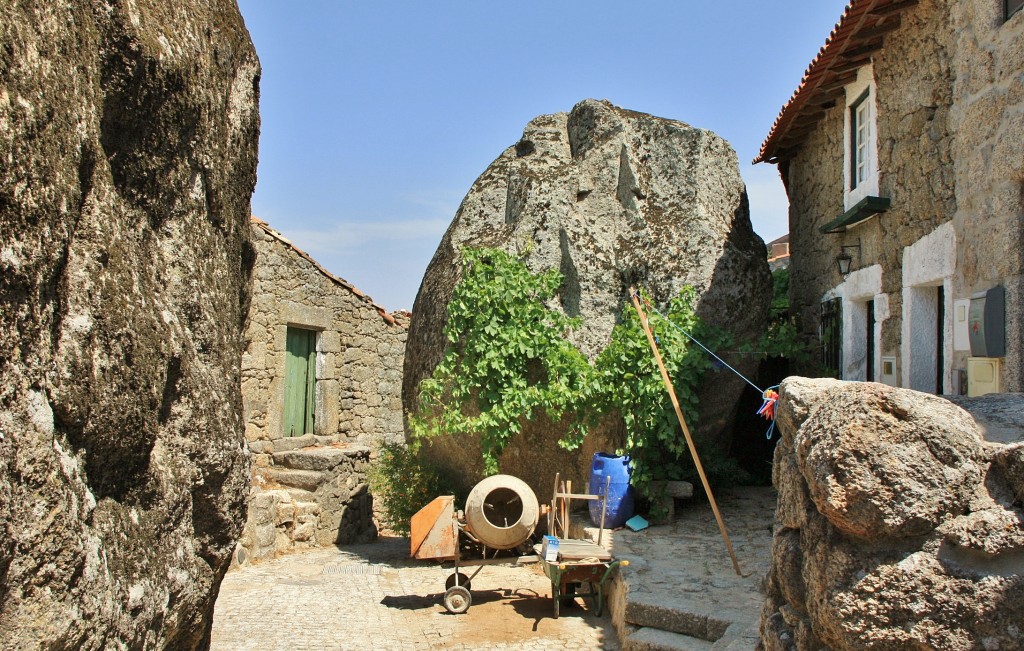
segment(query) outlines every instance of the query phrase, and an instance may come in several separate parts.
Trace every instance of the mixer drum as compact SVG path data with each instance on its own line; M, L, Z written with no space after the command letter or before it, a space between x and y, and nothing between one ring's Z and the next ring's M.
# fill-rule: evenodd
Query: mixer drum
M526 541L534 531L539 519L539 505L535 494L525 482L511 475L494 475L483 480L474 487L467 498L465 516L468 528L474 536L487 546L496 549L511 549Z

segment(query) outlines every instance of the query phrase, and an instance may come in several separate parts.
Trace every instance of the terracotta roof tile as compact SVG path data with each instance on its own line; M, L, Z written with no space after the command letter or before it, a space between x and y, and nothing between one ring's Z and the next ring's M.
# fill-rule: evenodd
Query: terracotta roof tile
M391 313L353 285L345 280L332 274L328 271L308 254L297 247L284 235L270 227L268 223L254 216L251 216L251 223L270 236L288 247L334 283L343 287L373 308L388 325L395 325L406 328L412 315L409 311L401 310Z
M787 103L782 108L753 163L766 162L774 163L786 157L786 149L799 143L813 124L824 115L823 105L840 95L844 86L855 78L857 68L870 61L871 53L883 47L883 35L900 27L901 12L917 4L919 0L852 0L846 7L843 14L826 41L806 70L799 85Z

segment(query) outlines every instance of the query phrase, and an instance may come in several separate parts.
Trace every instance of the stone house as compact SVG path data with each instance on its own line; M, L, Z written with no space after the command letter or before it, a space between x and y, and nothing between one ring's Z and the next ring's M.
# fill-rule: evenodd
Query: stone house
M938 394L1024 391L1022 288L1024 217L1024 13L1021 0L853 0L776 120L755 162L776 163L790 199L791 301L802 334L821 343L822 362L844 379L876 381Z
M372 498L367 489L366 473L373 448L382 443L404 442L401 402L401 378L409 313L390 313L343 279L334 276L268 224L254 217L251 221L255 254L252 295L246 332L247 346L242 361L242 389L247 442L253 457L253 479L247 523L236 559L257 558L300 547L371 540L377 535L372 519Z
M788 233L772 241L767 244L768 260L769 270L773 272L780 269L787 269L789 265L789 259L790 255L789 248L789 235Z

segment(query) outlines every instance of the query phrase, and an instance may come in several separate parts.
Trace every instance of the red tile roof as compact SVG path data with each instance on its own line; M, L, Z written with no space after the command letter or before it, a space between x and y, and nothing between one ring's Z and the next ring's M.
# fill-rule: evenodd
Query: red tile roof
M882 47L884 35L900 27L902 11L918 4L918 0L851 0L823 46L807 68L799 85L787 103L783 106L754 163L763 162L775 163L790 156L793 147L801 142L836 99L842 95L845 86L856 78L857 69L871 60L871 54Z
M372 299L350 283L332 274L305 252L295 246L292 242L279 232L270 227L268 223L254 216L251 216L251 223L271 237L285 245L295 252L298 256L310 263L316 269L334 283L343 287L374 309L388 325L396 325L402 327L408 327L411 316L410 312L403 310L392 313L388 312L385 308L376 303Z

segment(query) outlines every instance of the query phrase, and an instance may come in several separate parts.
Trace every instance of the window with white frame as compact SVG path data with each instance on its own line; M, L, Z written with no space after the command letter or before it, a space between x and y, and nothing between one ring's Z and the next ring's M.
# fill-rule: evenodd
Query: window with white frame
M877 159L877 128L875 92L872 66L868 64L859 68L856 79L846 87L846 112L844 124L844 209L848 210L867 196L877 196L879 187L879 173Z
M872 162L869 153L869 146L871 126L869 92L864 92L850 108L850 160L852 167L850 171L850 191L854 190L868 179Z

